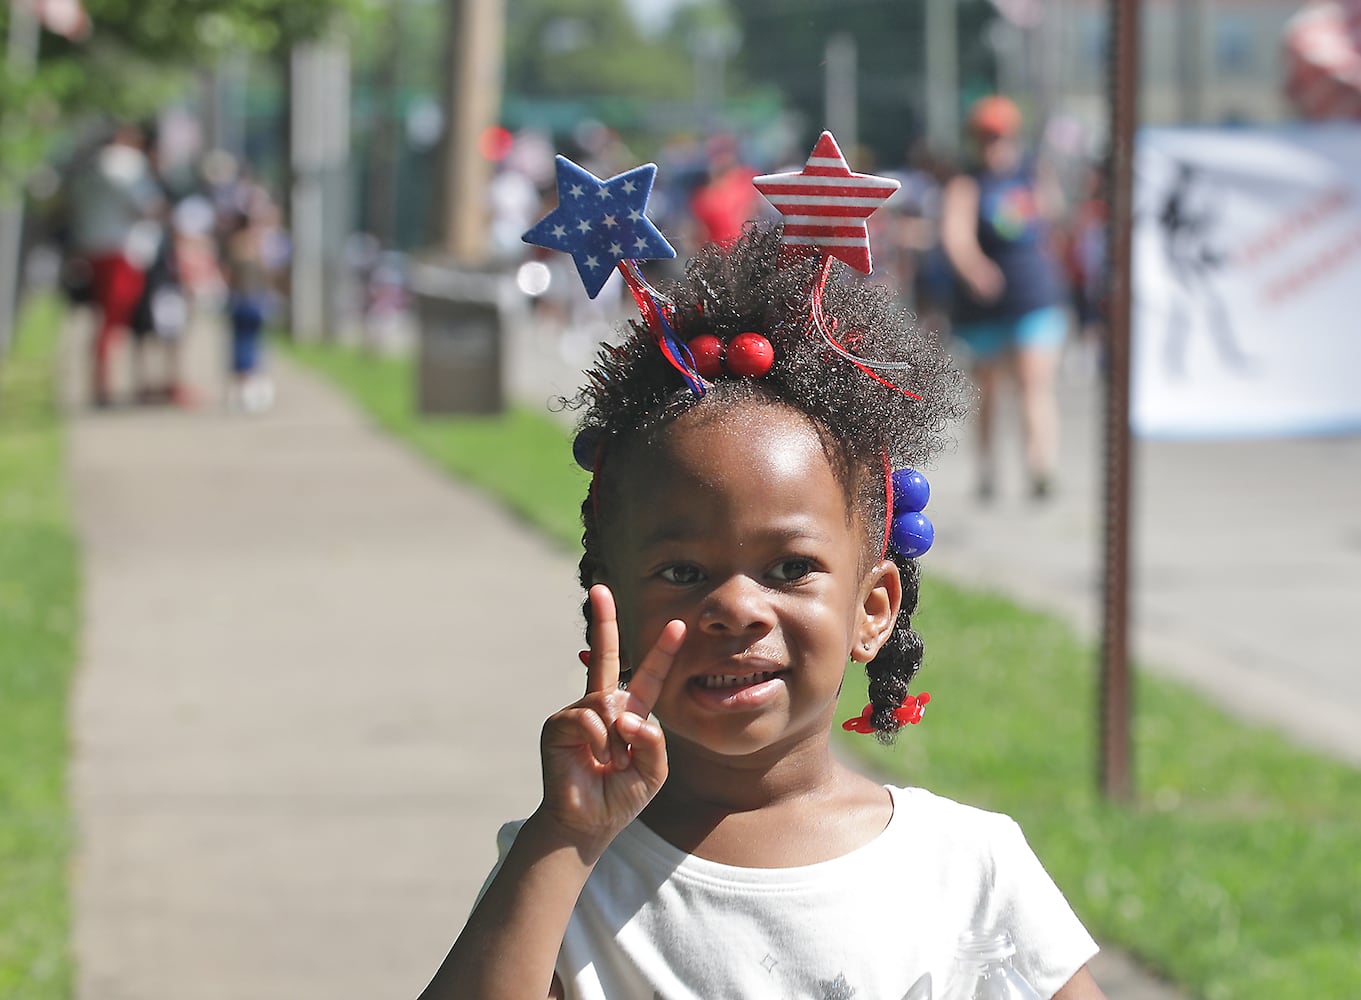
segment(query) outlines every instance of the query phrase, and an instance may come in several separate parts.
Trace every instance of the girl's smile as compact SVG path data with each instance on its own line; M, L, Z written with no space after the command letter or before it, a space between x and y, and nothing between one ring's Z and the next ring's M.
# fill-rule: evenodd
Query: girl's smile
M700 704L714 711L754 711L766 706L782 695L788 671L771 666L742 673L704 673L690 678L688 684L690 695Z
M781 755L800 740L826 741L847 659L853 648L878 643L896 616L897 576L890 562L866 570L867 531L850 509L845 488L834 473L821 438L807 418L782 405L751 398L723 406L695 408L679 417L660 432L608 460L600 503L606 578L617 598L624 660L635 663L670 619L684 620L688 633L655 706L673 757L688 746L725 755L746 755L769 749Z

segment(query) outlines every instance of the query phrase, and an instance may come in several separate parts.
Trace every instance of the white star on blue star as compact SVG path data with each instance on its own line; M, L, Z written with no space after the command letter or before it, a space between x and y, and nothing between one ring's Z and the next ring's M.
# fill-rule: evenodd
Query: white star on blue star
M572 254L589 297L596 297L617 264L624 259L642 260L675 258L676 252L645 214L657 167L648 163L603 181L562 155L556 158L559 205L522 236L525 242ZM596 198L585 198L581 195L590 190L596 191ZM619 220L622 212L627 212L627 221Z

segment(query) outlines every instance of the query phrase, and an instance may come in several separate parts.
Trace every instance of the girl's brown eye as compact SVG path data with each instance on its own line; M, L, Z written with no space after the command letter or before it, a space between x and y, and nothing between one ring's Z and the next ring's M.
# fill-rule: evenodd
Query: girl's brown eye
M680 585L692 585L699 582L703 579L703 573L698 567L687 564L679 564L665 567L659 571L658 575L668 582Z
M784 560L772 568L771 574L774 578L783 582L791 582L808 575L812 570L811 560L797 558Z

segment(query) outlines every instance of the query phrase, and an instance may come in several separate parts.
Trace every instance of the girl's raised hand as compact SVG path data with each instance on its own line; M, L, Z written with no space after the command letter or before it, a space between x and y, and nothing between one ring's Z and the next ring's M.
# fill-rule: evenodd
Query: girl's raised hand
M544 726L541 741L544 789L543 811L581 851L594 859L643 809L664 783L668 769L662 728L648 718L685 636L685 623L671 620L633 673L627 690L620 689L619 633L614 600L609 588L598 584L590 589L593 645L589 655L587 691L581 700L551 716Z

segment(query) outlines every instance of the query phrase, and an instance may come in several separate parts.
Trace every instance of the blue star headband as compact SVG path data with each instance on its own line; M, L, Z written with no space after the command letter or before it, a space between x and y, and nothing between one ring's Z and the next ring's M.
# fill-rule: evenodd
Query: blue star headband
M676 257L676 252L644 213L652 189L657 168L655 164L645 164L604 181L562 155L555 157L559 205L522 236L524 242L571 254L590 298L597 297L614 268L627 260L668 259Z
M689 352L672 327L673 303L650 285L638 269L636 260L674 259L676 252L645 214L657 169L656 164L645 164L604 181L562 155L556 157L558 206L522 236L524 242L571 254L589 297L597 297L614 269L620 271L661 351L698 397L706 391Z

